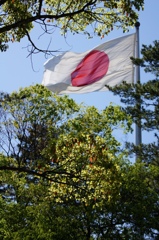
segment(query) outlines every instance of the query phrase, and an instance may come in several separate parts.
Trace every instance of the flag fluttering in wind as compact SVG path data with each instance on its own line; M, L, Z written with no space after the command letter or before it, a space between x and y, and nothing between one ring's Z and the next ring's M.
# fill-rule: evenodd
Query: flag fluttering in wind
M48 60L44 65L45 69L42 84L52 91L59 94L68 93L66 94L75 93L85 93L97 91L104 91L108 89L104 86L106 85L112 86L118 85L122 82L125 81L129 83L133 82L134 75L133 72L133 65L130 59L131 56L134 56L135 46L135 33L133 34L127 35L104 43L91 50L82 53L66 52L60 55L54 57Z

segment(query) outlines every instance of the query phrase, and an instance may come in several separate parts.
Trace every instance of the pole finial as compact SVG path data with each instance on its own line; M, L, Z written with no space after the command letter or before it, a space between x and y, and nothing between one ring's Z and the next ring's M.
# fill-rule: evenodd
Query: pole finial
M139 28L140 26L140 22L136 22L135 25L136 28Z

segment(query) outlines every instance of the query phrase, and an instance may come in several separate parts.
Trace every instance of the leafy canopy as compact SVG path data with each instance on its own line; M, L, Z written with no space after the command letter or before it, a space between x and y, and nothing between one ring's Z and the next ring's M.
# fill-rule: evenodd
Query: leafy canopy
M154 43L149 45L150 46L143 45L141 50L142 58L137 59L132 58L134 64L138 65L144 69L146 73L150 73L150 75L153 78L143 84L141 79L141 83L133 84L128 84L124 83L121 85L114 88L114 89L110 88L113 92L121 97L121 101L127 106L123 108L124 111L132 116L133 121L141 127L143 131L149 132L153 132L154 136L153 140L148 144L144 144L144 138L142 146L134 146L134 144L128 145L131 146L131 152L136 152L140 157L142 161L150 163L158 163L158 158L159 154L158 150L159 138L159 120L158 116L159 110L159 54L158 56L159 48L159 41L154 41Z
M150 77L148 81L144 81L144 79L141 79L141 82L136 84L128 84L124 83L121 85L114 88L110 88L113 92L121 97L121 101L126 105L121 109L131 116L134 123L138 124L141 128L146 137L146 141L143 134L143 143L137 146L132 143L127 143L127 148L130 153L135 153L138 157L138 161L146 164L147 168L153 169L154 172L152 177L149 177L149 182L153 183L153 189L158 196L159 190L159 141L159 79L159 54L158 56L159 48L159 41L155 39L154 43L147 46L143 44L141 51L142 56L140 59L136 59L132 58L133 63L143 68L146 73L149 73ZM159 228L156 224L154 232L156 232L156 237L153 238L158 240L158 236ZM156 203L156 211L155 218L158 219L159 218L158 211L158 203Z
M0 3L0 51L6 51L9 42L20 41L25 36L27 36L32 48L31 52L44 50L38 48L31 38L30 32L36 25L40 25L41 29L41 34L46 33L53 33L54 29L59 28L61 34L66 36L67 31L71 31L73 34L82 32L91 38L92 32L102 37L110 32L114 27L121 28L125 31L127 30L129 26L134 26L138 18L137 10L138 12L144 5L144 0L130 1L132 0L88 0L90 1L82 0L75 0L71 1L67 0L31 0L27 1L23 0L2 0Z
M1 114L0 145L2 153L13 158L13 163L9 163L11 158L5 167L2 161L0 169L5 169L29 173L39 177L43 177L47 179L56 179L56 173L66 176L78 176L78 171L71 172L71 168L76 170L84 165L87 166L90 158L93 159L94 155L101 154L106 157L115 155L124 154L117 148L121 145L112 135L114 128L121 126L126 130L130 129L131 123L131 119L122 112L118 106L110 106L101 112L93 107L86 108L76 104L73 100L68 98L67 96L61 97L55 95L41 85L38 85L22 89L17 93L13 93L10 95L2 95L1 104Z
M156 232L154 230L158 224L158 218L156 214L158 195L154 190L154 178L158 173L155 167L147 167L143 164L136 164L132 165L127 162L127 152L114 136L114 130L119 127L126 131L131 130L131 119L120 107L111 105L101 111L93 107L80 106L66 96L58 97L41 85L37 85L22 89L9 95L1 93L0 110L0 146L1 150L0 161L0 239L38 239L49 240L76 239L80 240L97 239L144 239L144 235L155 236Z

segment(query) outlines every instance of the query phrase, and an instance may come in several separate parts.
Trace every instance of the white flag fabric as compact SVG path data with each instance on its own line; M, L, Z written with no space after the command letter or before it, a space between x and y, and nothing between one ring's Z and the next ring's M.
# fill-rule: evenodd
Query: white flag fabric
M135 39L136 33L127 35L104 43L91 50L87 51L83 53L65 52L65 53L54 57L48 60L44 65L45 70L44 73L42 84L52 91L56 93L62 94L79 93L85 93L97 91L104 91L108 89L104 85L108 85L112 87L119 84L124 81L129 83L133 82L134 74L133 65L130 59L131 56L134 56L135 46Z

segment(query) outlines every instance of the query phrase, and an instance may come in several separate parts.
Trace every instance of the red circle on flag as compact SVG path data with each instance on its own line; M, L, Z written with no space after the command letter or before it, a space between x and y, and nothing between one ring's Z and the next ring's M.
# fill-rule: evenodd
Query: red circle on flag
M76 87L88 85L100 80L107 72L109 67L109 58L107 54L98 50L93 50L85 56L82 60L77 66L75 70L71 73L71 80L72 86L76 86Z

